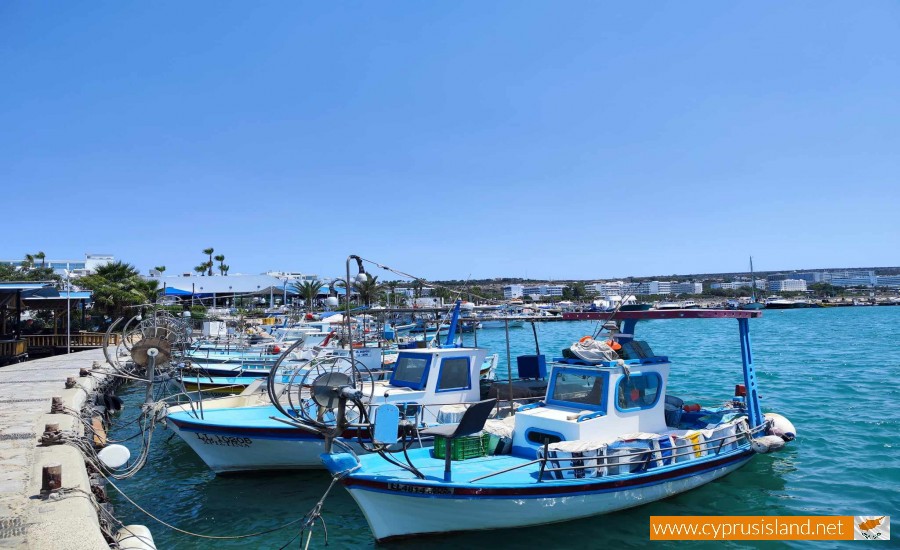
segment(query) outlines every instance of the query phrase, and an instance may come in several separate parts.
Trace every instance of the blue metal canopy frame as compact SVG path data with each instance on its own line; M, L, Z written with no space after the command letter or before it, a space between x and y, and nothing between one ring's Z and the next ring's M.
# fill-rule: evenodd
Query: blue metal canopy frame
M621 339L626 340L633 339L635 326L639 320L662 319L696 319L729 318L738 320L744 382L747 394L745 400L749 422L751 429L763 425L765 420L760 407L757 382L753 361L749 331L749 319L761 317L763 312L756 310L735 310L692 309L686 310L619 311L606 315L609 320L623 320L622 333L630 335Z

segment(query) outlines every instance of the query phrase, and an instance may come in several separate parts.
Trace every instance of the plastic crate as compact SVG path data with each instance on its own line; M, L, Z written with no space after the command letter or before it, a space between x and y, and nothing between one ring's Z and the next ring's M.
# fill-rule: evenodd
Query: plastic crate
M451 460L463 460L486 456L490 438L490 434L486 433L478 435L467 436L451 440ZM433 452L435 458L441 459L445 459L446 438L442 436L435 436Z

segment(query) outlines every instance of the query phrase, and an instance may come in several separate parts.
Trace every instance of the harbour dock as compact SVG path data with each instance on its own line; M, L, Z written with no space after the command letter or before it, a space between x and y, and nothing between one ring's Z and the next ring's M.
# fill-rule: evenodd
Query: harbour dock
M96 393L110 383L111 377L101 373L106 367L102 349L87 351L38 359L0 368L0 501L0 547L25 547L36 550L57 548L94 550L111 546L103 532L111 533L112 525L101 524L100 515L111 516L104 507L105 491L99 474L90 475L82 451L75 446L62 443L65 438L105 436L102 432L88 433L80 414L85 405L92 407Z

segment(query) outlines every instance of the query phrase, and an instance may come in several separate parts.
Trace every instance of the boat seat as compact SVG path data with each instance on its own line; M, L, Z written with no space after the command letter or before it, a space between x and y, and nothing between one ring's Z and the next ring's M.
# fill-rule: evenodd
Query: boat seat
M420 432L421 435L440 436L447 438L448 444L450 440L474 434L483 430L484 426L498 399L489 399L472 404L467 408L459 423L455 424L444 424L428 428Z
M464 413L458 424L446 424L433 427L421 431L420 435L433 436L440 436L445 438L445 461L444 480L448 482L452 480L451 468L452 454L451 446L452 440L474 434L483 430L484 426L498 399L489 399L472 404Z

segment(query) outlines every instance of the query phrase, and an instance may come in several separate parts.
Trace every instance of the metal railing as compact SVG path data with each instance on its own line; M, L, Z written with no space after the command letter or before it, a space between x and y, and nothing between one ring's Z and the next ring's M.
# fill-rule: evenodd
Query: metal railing
M66 347L68 338L64 333L57 335L25 335L28 345L33 348L53 348ZM71 334L70 346L75 347L102 347L105 335L104 333L82 332ZM110 335L110 345L118 345L120 339L120 335L114 333Z
M597 469L623 468L627 471L609 475L622 475L632 473L632 468L637 468L637 471L645 471L657 464L668 460L670 464L676 463L678 457L693 455L696 457L697 453L704 453L698 459L709 456L718 456L728 440L734 440L726 444L742 446L741 440L746 440L745 445L749 446L752 435L764 430L768 427L764 424L753 429L743 430L717 438L674 446L670 448L649 448L629 453L618 454L611 456L604 455L577 457L548 457L548 443L544 445L543 455L534 460L469 480L471 483L536 464L541 465L535 482L543 482L545 473ZM547 467L547 462L570 462L573 466L565 467ZM641 457L641 461L625 460L633 457ZM574 465L575 462L582 462L582 465Z

